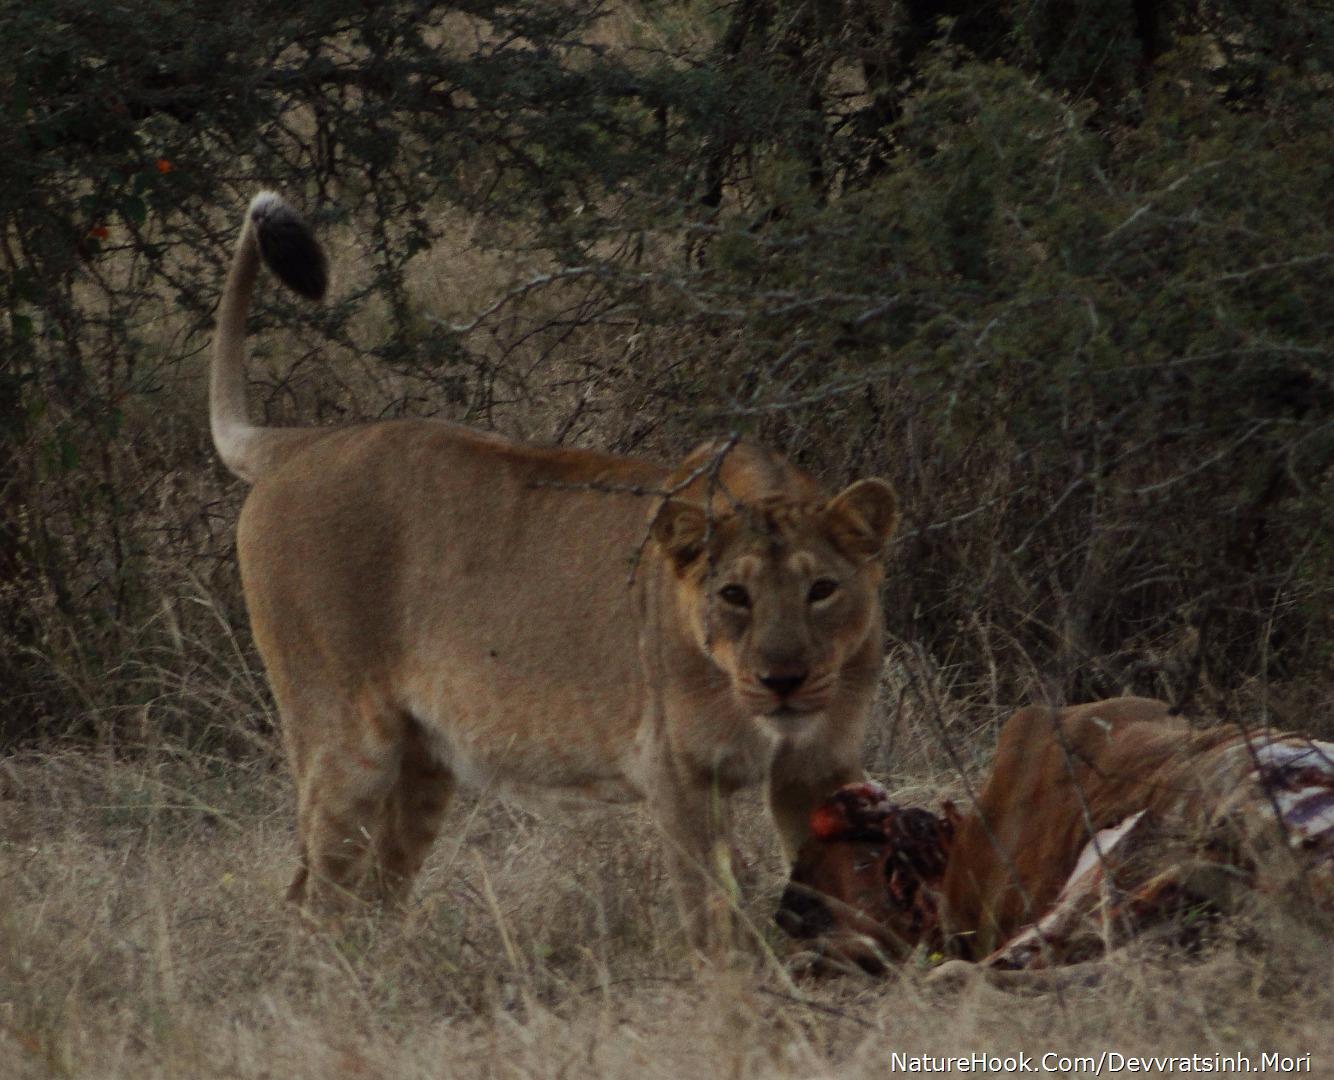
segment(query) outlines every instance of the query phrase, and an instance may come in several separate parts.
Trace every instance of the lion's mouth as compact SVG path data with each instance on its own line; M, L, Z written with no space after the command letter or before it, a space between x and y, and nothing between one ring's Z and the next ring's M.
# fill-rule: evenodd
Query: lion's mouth
M818 711L820 708L791 701L782 701L763 715L773 719L805 718Z
M808 694L781 696L766 692L756 692L752 690L741 694L742 704L754 714L774 721L792 723L804 720L824 711L828 703L827 694Z
M781 739L799 738L818 727L824 714L823 710L803 707L788 702L758 716L757 721L773 735Z

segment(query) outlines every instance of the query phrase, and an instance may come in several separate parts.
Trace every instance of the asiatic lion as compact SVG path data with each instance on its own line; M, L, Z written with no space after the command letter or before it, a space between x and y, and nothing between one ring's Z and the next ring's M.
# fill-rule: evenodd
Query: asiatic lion
M350 898L391 903L402 899L435 837L456 784L491 790L553 789L608 801L645 800L666 833L670 874L696 940L708 934L700 913L719 830L714 797L767 780L770 805L789 858L801 847L813 803L828 791L861 775L858 752L881 661L882 621L877 590L897 508L891 487L880 479L861 480L829 499L807 474L758 447L710 443L675 469L588 450L534 447L444 421L398 420L306 429L257 427L246 419L244 325L261 260L289 285L311 298L323 296L325 257L303 220L274 193L253 199L221 299L211 372L211 425L216 448L230 471L253 484L238 521L238 554L252 628L276 699L297 791L300 861L288 897L314 909L339 908Z

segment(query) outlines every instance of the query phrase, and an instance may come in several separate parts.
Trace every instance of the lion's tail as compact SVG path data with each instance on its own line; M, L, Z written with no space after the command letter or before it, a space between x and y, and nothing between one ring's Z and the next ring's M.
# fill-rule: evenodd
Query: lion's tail
M302 217L274 192L260 192L250 204L219 307L210 378L210 417L213 442L225 465L238 476L249 481L257 480L284 447L301 440L293 429L266 429L249 423L246 401L245 351L246 321L261 260L291 289L312 300L322 299L327 285L327 261L320 246Z

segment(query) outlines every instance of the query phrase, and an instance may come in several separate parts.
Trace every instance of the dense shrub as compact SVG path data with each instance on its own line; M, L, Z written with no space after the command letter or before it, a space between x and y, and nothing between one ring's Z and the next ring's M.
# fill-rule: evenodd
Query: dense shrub
M169 714L192 731L238 723L219 703L263 708L244 641L228 545L237 492L211 460L195 379L238 210L261 183L300 197L355 271L332 303L311 312L268 294L256 325L299 327L285 354L306 373L357 356L377 375L374 395L278 377L254 405L266 415L330 420L349 413L433 412L570 441L670 455L707 430L751 433L829 475L881 472L900 485L907 515L887 594L891 626L996 704L1036 694L1075 698L1129 687L1173 695L1275 680L1329 685L1334 390L1329 296L1334 279L1331 28L1314 5L770 2L630 4L610 14L594 2L177 5L140 0L108 7L6 4L0 17L5 152L0 158L4 366L0 374L0 572L8 739ZM465 315L438 310L424 285L464 219L507 270Z

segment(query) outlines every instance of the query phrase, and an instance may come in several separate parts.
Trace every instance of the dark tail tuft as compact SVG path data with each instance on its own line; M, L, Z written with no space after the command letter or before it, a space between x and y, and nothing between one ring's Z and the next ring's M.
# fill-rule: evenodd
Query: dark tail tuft
M249 214L263 260L280 280L302 296L312 300L322 300L328 285L328 264L325 254L308 225L297 211L273 192L263 192L252 201Z

